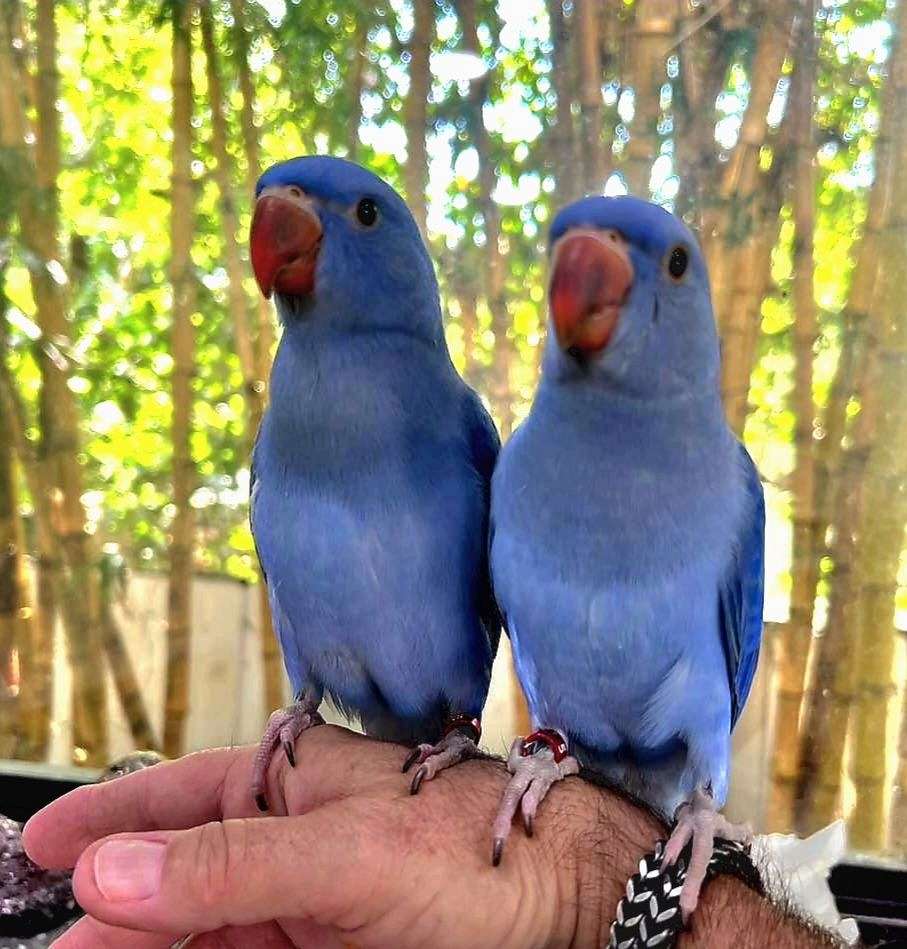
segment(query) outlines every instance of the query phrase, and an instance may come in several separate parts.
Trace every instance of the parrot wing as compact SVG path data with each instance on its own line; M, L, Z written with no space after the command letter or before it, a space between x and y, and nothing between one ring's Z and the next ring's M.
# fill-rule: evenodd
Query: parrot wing
M294 695L299 692L302 685L294 671L301 667L298 656L297 637L288 616L277 595L277 585L268 576L256 535L256 500L260 483L256 473L253 450L253 459L250 469L250 525L261 574L261 580L265 585L267 590L272 624L279 643L286 668L292 684Z
M720 591L719 621L725 653L732 698L732 727L739 718L748 696L755 674L760 648L763 623L765 510L763 490L756 467L742 444L739 448L744 473L745 512L735 540L731 562Z

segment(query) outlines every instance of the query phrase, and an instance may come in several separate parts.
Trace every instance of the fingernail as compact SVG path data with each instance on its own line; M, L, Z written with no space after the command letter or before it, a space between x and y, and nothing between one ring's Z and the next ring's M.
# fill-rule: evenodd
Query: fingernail
M156 894L160 887L166 846L162 843L138 840L114 840L103 844L96 853L94 861L94 872L96 885L104 898L111 901L144 900Z

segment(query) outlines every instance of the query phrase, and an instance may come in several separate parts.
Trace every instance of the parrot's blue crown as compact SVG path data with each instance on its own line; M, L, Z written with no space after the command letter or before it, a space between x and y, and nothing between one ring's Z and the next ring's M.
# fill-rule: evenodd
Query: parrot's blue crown
M260 176L256 188L256 198L266 187L294 185L329 204L348 205L366 197L371 197L377 200L385 213L390 211L396 216L412 219L405 203L393 188L379 177L361 166L347 160L329 156L316 155L296 157L273 165Z
M618 230L631 244L658 258L676 244L685 244L697 257L699 253L698 245L693 235L683 222L660 206L633 196L591 196L579 200L561 210L554 218L549 233L549 248L571 228L591 227Z

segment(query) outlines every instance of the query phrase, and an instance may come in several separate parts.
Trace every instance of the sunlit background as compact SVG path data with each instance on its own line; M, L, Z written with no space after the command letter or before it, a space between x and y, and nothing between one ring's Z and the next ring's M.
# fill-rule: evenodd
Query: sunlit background
M498 0L396 0L340 4L326 0L1 0L0 16L0 757L96 766L135 746L159 746L171 754L222 742L254 740L287 691L259 586L247 511L249 446L267 397L265 382L278 326L255 290L245 246L251 189L261 168L295 154L319 152L350 156L388 178L405 194L430 243L442 286L450 347L458 367L488 400L504 436L527 414L545 333L545 231L556 207L589 192L644 194L682 215L700 236L709 260L724 355L723 392L730 422L743 436L764 477L769 511L766 644L757 685L737 738L731 809L765 829L809 832L843 813L858 851L901 858L907 848L907 718L905 682L907 445L907 182L897 173L907 160L907 0ZM499 752L525 723L505 644L496 669L485 729L488 745Z

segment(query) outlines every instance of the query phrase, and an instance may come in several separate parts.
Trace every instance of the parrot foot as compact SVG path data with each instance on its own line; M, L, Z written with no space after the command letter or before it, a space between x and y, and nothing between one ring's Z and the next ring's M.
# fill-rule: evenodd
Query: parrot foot
M697 789L689 802L680 805L676 814L676 823L666 846L662 862L662 869L674 864L687 845L692 839L692 850L686 877L681 890L680 907L685 925L697 906L701 888L705 880L716 837L745 844L752 838L752 829L746 824L732 824L719 812L715 800L707 790Z
M567 754L567 744L559 732L546 729L532 734L524 739L518 737L512 745L507 763L508 769L513 776L504 792L493 826L493 843L492 862L494 866L499 865L516 810L520 807L524 826L528 836L533 836L535 819L538 808L553 784L569 776L579 774L579 764L575 758Z
M265 791L267 771L278 745L282 746L291 767L295 767L296 763L294 746L297 738L309 728L324 724L324 720L317 710L319 703L303 697L291 705L273 712L269 720L254 760L251 787L252 795L258 807L262 812L266 812L269 807Z
M462 716L458 716L449 723L441 740L435 745L424 743L418 745L407 758L402 767L402 772L406 773L415 765L419 765L413 776L410 787L410 793L414 795L418 793L424 781L433 779L438 773L466 760L476 757L480 754L477 744L481 735L480 721Z

